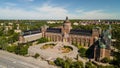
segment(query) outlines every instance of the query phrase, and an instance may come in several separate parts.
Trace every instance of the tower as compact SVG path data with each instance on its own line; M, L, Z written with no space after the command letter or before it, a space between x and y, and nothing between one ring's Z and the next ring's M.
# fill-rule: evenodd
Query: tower
M94 38L96 37L100 37L98 36L100 35L102 30L101 29L100 27L96 27L92 29L92 34Z
M68 18L67 16L66 19L63 24L62 32L63 36L63 42L68 42L70 30L72 29L71 24L71 23Z
M49 29L49 26L45 25L41 27L42 35L42 37L45 37L45 34L48 27Z
M17 30L21 29L20 28L19 24L17 24Z
M71 28L71 23L68 18L67 16L66 19L63 24L63 33L67 33L67 35L70 31L72 27Z
M110 45L111 47L111 26L108 27L110 28L106 30L102 32L102 33L99 38L97 42L98 42L96 46L95 44L94 53L94 59L98 61L99 61L104 58L106 58L104 57L110 58L110 54L111 50Z

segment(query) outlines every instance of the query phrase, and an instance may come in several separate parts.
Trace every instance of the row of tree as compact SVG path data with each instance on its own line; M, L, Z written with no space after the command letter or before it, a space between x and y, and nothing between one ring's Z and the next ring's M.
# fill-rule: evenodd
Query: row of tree
M65 60L61 58L58 58L54 61L55 65L56 65L63 68L113 68L115 67L111 65L107 66L96 65L91 62L86 62L85 64L81 61L80 60L76 61L72 61L70 58L66 58Z
M79 61L74 62L70 59L68 58L65 60L61 59L63 58L58 58L53 62L58 66L59 66L63 68L84 68L83 62Z

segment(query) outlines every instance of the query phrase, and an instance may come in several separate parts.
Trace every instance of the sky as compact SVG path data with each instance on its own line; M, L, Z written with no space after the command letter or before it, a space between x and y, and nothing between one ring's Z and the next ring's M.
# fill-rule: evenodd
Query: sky
M120 19L120 0L0 0L0 19L39 19L37 20L44 19L65 19L66 15L67 16L71 19Z

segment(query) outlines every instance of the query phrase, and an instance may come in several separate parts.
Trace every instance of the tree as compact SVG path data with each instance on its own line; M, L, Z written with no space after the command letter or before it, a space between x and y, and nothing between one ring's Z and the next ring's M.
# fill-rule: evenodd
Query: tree
M91 63L93 62L86 62L85 67L86 68L96 68L96 66Z
M28 54L28 50L29 46L25 46L21 47L20 51L20 55L24 55Z
M37 58L40 56L38 53L37 53L32 57Z
M103 66L102 65L98 65L97 68L117 68L117 67L115 67L111 65ZM119 68L119 67L118 68Z
M48 41L48 39L43 37L39 39L38 40L38 44L41 43L49 42Z
M21 45L17 45L15 51L16 54L19 54L20 52L20 50L22 46Z
M70 64L67 62L65 62L62 67L63 68L70 68Z
M66 58L66 60L61 59L63 58L58 58L53 62L58 66L59 66L63 68L84 68L83 63L84 62L78 61L73 62L70 58Z
M12 35L14 32L14 30L8 30L6 34L4 35L8 36Z
M72 59L68 58L67 57L63 66L63 68L70 68L70 64L72 63Z
M4 33L3 34L4 30L3 28L0 28L0 35L1 37Z
M110 59L106 57L102 59L101 62L105 63L109 63L110 61Z
M114 52L114 56L115 58L109 63L112 64L117 68L119 68L120 66L120 52Z
M53 62L58 66L63 66L63 65L65 62L62 58L58 58Z
M0 36L0 49L5 50L6 50L7 45L8 47L8 42L6 38L7 37L2 36L1 38Z
M82 61L75 61L77 62L73 62L70 67L71 68L84 68L83 63Z
M22 46L18 45L16 48L15 53L20 55L24 55L28 54L28 50L29 46L25 45L25 46L20 45Z
M78 51L81 57L86 57L86 51L88 51L84 48L80 48Z
M7 51L11 52L15 52L16 48L16 46L14 45L10 46L7 46L6 50L7 48Z
M19 34L18 33L14 33L12 36L13 42L18 41Z

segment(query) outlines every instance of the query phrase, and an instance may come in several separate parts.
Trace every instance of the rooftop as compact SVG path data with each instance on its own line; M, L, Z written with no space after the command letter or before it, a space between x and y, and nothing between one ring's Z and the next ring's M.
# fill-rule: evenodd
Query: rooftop
M92 30L88 30L78 29L71 29L70 32L70 34L81 35L88 35L88 36L92 35Z
M61 28L47 28L47 32L57 33L61 33Z
M36 34L41 32L41 29L35 29L33 30L27 30L22 32L23 37L24 36L29 35Z

